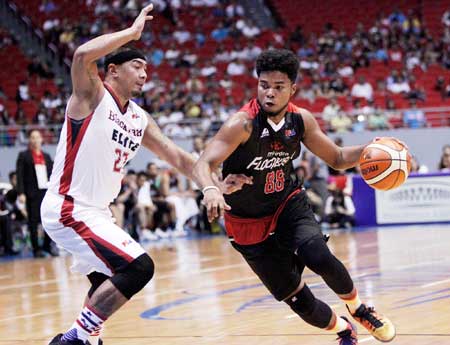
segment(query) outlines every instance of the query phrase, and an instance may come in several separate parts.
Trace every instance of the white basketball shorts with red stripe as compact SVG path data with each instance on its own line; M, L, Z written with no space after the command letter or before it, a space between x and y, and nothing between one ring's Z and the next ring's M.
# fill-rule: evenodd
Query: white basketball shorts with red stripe
M42 225L50 237L60 246L72 254L74 258L74 263L71 267L73 271L86 275L95 271L111 276L125 267L136 258L146 252L139 243L132 239L130 235L113 223L113 219L109 208L102 209L77 203L72 197L68 196L57 195L51 192L47 192L41 206L41 213Z

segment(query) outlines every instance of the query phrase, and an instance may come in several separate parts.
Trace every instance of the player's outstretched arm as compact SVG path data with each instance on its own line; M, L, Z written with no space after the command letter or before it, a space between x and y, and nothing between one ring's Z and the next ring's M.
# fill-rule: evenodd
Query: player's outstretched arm
M140 39L146 21L153 19L149 14L153 7L152 3L141 10L140 14L136 18L134 22L129 28L116 32L99 36L78 47L74 54L71 68L71 72L73 91L72 97L83 104L80 105L81 109L76 109L72 111L75 117L79 114L83 117L87 116L97 105L103 95L104 90L97 69L96 61L102 57L131 41Z
M204 192L204 197L203 202L206 207L209 220L212 221L213 219L223 215L224 210L228 210L231 208L225 202L221 191L217 189L208 187L214 186L214 182L212 176L212 172L216 170L223 161L230 156L237 147L248 139L252 131L251 122L248 118L248 114L238 112L229 118L214 137L209 143L195 165L193 174L197 183Z
M159 127L150 115L147 115L148 120L148 124L146 128L142 142L142 145L167 162L174 167L180 172L189 178L194 179L192 174L195 161L194 156L185 151L178 146L166 136L164 135Z
M191 154L185 151L178 146L171 140L165 136L150 115L147 115L148 119L148 124L142 141L142 145L150 150L162 159L166 161L186 176L196 182L198 182L193 175L195 159ZM214 185L218 186L223 194L230 194L241 189L244 184L251 184L253 180L243 175L230 175L222 181L220 181L215 173L213 173Z
M303 109L301 112L305 127L305 132L303 142L308 149L314 154L322 159L330 166L337 170L341 170L353 167L358 164L359 156L366 145L340 147L335 144L332 140L323 133L313 115L308 111Z

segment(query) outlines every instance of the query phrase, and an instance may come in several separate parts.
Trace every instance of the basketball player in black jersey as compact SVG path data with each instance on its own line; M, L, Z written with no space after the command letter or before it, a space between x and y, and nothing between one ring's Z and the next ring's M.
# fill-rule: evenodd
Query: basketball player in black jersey
M311 325L337 333L340 345L357 345L356 328L344 317L337 317L329 306L315 297L301 277L305 266L321 276L329 287L345 302L350 314L366 328L377 339L384 342L391 341L395 335L395 328L388 319L376 313L374 309L362 303L347 269L330 251L316 221L300 181L295 180L292 161L300 155L301 143L335 169L347 169L356 165L364 146L338 147L322 132L311 113L290 103L291 96L295 93L298 61L292 51L273 49L264 52L257 58L256 69L258 77L258 95L230 118L211 141L195 165L194 175L201 184L210 221L224 213L226 230L234 249L238 250L275 298L286 303L305 321ZM244 174L253 178L253 184L244 186L242 190L224 197L211 178L211 173L223 162L223 176L230 174Z

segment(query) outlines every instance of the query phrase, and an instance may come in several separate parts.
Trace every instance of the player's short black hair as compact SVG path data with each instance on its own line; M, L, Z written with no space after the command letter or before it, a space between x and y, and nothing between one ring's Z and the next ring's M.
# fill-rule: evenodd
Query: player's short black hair
M108 70L108 65L113 64L119 65L125 62L133 60L138 58L146 61L146 58L143 52L133 47L129 47L125 46L118 49L107 55L104 60L104 68L105 74Z
M256 72L259 77L262 72L278 71L286 74L291 81L295 83L299 67L299 63L297 58L295 54L291 51L286 49L270 49L262 52L258 57L256 63Z

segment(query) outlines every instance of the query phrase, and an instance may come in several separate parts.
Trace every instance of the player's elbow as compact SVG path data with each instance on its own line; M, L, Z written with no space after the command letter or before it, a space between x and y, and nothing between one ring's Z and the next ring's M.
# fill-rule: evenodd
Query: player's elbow
M75 50L73 57L72 64L85 65L89 63L89 53L87 49L82 45Z

